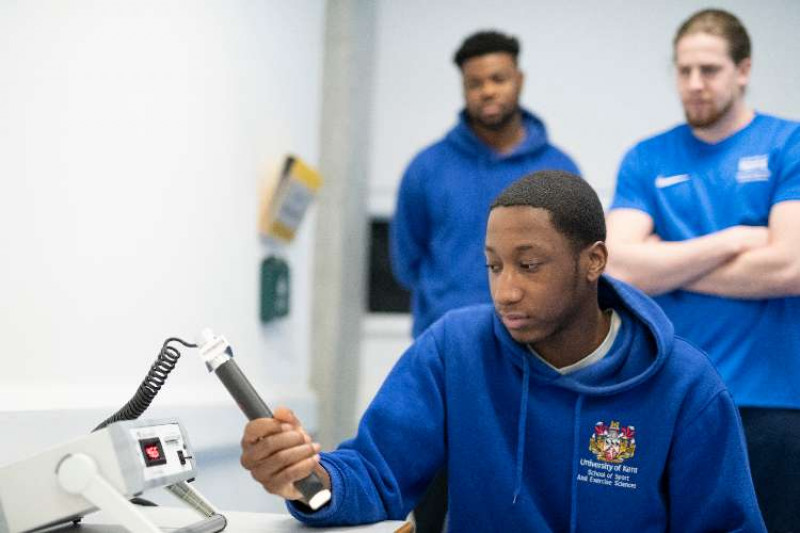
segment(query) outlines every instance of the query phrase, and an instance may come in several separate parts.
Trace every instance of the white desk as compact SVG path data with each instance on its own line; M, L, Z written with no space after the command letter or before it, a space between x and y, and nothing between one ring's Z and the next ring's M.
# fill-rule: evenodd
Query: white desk
M289 515L245 512L222 512L229 523L223 533L301 533L317 532L368 533L393 533L405 523L401 521L388 521L370 525L341 528L311 528L302 524ZM199 514L188 508L159 506L161 507L139 507L158 527L167 532L192 524L202 519ZM80 533L126 533L124 529L102 512L95 512L84 517L80 527L74 529L70 526L56 531Z

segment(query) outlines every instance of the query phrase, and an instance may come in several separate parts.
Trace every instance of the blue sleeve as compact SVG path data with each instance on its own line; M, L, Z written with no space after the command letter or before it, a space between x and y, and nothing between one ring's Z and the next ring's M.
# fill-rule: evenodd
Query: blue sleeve
M790 200L800 200L800 127L798 127L788 139L781 153L777 168L779 174L776 192L773 197L773 204L783 201Z
M341 444L336 451L321 454L323 467L329 472L332 484L332 500L318 512L306 513L293 503L288 504L289 512L300 520L311 525L354 525L390 519L402 520L414 506L444 462L445 452L444 385L444 366L432 330L427 330L400 359L389 375L361 420L356 438Z
M747 458L746 446L742 432L738 412L728 392L724 389L713 396L709 403L696 412L679 420L674 443L669 459L668 475L670 530L683 533L716 531L723 532L766 532L756 499Z
M648 174L642 169L641 157L638 147L634 147L625 155L619 169L614 197L610 206L610 210L621 208L629 208L641 210L652 216L654 212L653 197L652 189L648 181Z
M418 157L406 171L402 179L397 199L396 210L391 223L390 232L390 254L393 273L398 282L409 290L413 290L417 284L419 277L420 264L427 253L430 239L429 230L429 215L427 211L428 199L426 198L425 183L431 178L424 170Z

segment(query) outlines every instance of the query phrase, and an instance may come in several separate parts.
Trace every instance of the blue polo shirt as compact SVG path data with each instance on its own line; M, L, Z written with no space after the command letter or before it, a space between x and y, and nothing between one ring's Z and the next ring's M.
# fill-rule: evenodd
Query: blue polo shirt
M757 113L748 126L717 144L709 144L696 138L685 124L638 144L626 154L619 171L617 187L611 208L635 208L652 216L655 231L663 241L679 241L699 237L737 225L767 226L771 207L781 201L800 200L800 123ZM708 353L740 406L800 408L800 298L736 299L677 290L655 298L675 325L676 334L693 342Z

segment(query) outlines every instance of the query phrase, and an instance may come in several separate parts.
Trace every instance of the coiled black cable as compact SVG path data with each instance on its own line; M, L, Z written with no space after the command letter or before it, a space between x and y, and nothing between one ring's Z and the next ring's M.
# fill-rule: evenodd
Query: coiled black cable
M146 376L131 399L120 409L97 426L93 431L101 429L114 422L137 419L149 406L165 382L170 373L174 368L181 354L176 347L168 345L172 342L176 342L190 348L197 348L196 344L190 343L178 338L168 338L163 344L156 360L152 365Z

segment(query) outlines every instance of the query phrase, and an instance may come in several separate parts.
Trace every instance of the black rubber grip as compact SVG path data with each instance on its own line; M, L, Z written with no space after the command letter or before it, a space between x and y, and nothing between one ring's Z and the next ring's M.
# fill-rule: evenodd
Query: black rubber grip
M309 476L295 482L294 485L305 498L309 503L315 495L325 489L324 485L314 471Z
M273 414L269 408L243 373L233 359L230 359L218 367L215 372L218 377L236 402L245 415L250 421L258 418L272 418Z
M218 367L215 372L218 377L249 420L260 418L273 418L272 412L240 369L233 359L230 359ZM307 501L311 500L313 496L325 488L316 473L312 472L309 476L294 483L295 487L301 492Z

